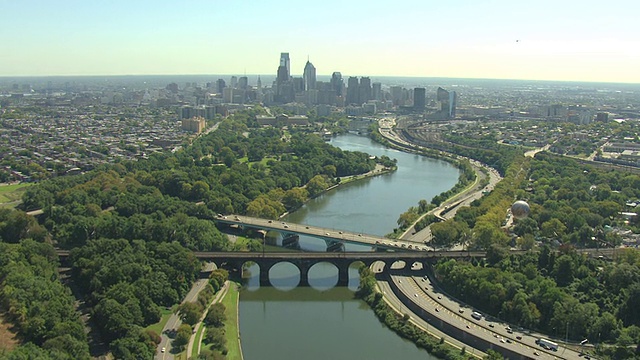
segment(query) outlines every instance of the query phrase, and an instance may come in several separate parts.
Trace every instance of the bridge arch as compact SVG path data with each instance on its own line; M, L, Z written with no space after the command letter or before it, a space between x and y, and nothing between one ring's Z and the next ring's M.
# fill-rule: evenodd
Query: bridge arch
M340 267L334 263L330 261L319 261L310 265L307 270L307 280L310 286L317 289L324 290L332 288L338 286L340 279ZM330 282L327 280L323 280L314 276L316 272L323 271L322 268L325 268L324 270L328 272L328 278L336 278ZM329 271L326 269L327 266L332 268Z

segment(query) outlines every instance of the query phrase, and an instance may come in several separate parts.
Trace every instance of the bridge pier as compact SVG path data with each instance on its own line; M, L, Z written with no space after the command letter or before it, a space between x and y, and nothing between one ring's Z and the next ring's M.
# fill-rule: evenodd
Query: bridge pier
M301 261L295 264L299 270L300 276L300 280L298 286L301 287L308 287L310 286L309 281L309 270L311 266L308 262L304 261Z
M344 266L337 266L338 270L338 279L337 286L348 286L349 280L349 269L348 265Z
M276 262L268 261L270 262L264 261L256 261L260 269L260 273L259 277L260 281L260 286L263 287L271 287L272 285L270 281L269 275L270 269L275 263Z

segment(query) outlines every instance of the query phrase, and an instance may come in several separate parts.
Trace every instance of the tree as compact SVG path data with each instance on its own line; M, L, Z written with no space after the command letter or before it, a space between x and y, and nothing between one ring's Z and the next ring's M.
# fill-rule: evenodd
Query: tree
M197 303L186 302L178 306L177 312L184 323L188 324L192 326L196 324L200 319L202 315L203 309L201 305Z
M216 327L220 327L224 326L224 322L226 321L225 306L221 303L215 303L210 307L208 312L204 320L206 324Z
M175 339L173 341L172 345L176 347L177 348L181 348L186 345L187 345L189 341L192 334L192 329L191 325L183 324L178 328Z
M330 186L329 185L325 179L325 177L321 175L316 175L307 183L306 188L308 192L310 197L314 197L320 194L326 189Z
M205 337L205 341L210 344L211 344L213 348L218 349L224 354L226 351L226 343L225 332L224 328L220 327L221 328L215 327L207 327Z
M553 239L561 238L565 233L567 229L565 225L557 218L553 218L541 224L541 230L544 237L551 238L555 238Z

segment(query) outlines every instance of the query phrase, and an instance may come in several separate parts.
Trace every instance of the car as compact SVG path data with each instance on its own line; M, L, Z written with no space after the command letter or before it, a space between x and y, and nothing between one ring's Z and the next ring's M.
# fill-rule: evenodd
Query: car
M470 326L468 325L465 326L467 327L465 328L470 329Z
M522 336L521 335L517 335L516 338L518 340L522 340Z
M326 232L326 235L329 236L330 236L330 233Z
M491 328L494 328L494 324L490 323L488 326Z
M503 343L505 343L506 342L504 338L500 338L500 342Z
M442 299L442 296L440 295L437 296L438 299Z
M289 228L289 226L288 225L284 225L284 228Z
M307 226L304 228L309 229L309 226Z
M462 308L458 310L460 314L461 313L464 313L464 308L463 310Z
M362 235L363 234L359 234L357 235L361 237Z
M497 338L500 336L497 334L492 335L496 338Z
M268 223L272 223L272 220L268 220Z
M417 299L418 295L416 292L414 295Z
M223 217L223 216L220 212L219 214L218 212L217 217Z
M441 311L439 309L439 308L436 307L435 310L437 312Z
M534 352L533 354L536 356L539 356L540 355L539 352L535 351Z
M508 343L512 343L512 340L507 338L506 341Z
M166 349L167 348L163 347L161 349L161 353L165 353Z
M343 232L341 231L339 231L339 234L343 234Z

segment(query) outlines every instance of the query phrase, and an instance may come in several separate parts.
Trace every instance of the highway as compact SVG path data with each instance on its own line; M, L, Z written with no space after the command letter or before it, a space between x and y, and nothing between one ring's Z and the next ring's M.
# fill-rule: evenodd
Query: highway
M427 272L415 267L408 274L408 270L400 271L393 271L393 275L390 276L392 283L402 294L402 296L416 304L427 313L429 318L440 320L454 327L461 333L468 333L478 337L487 342L491 343L493 347L501 347L529 358L550 359L581 359L578 352L560 346L558 351L546 350L535 344L535 340L543 335L515 329L507 330L508 324L493 321L483 317L481 320L476 320L471 317L472 309L441 292L435 287L427 276ZM395 296L389 288L385 293L385 297ZM419 316L413 312L412 319Z

